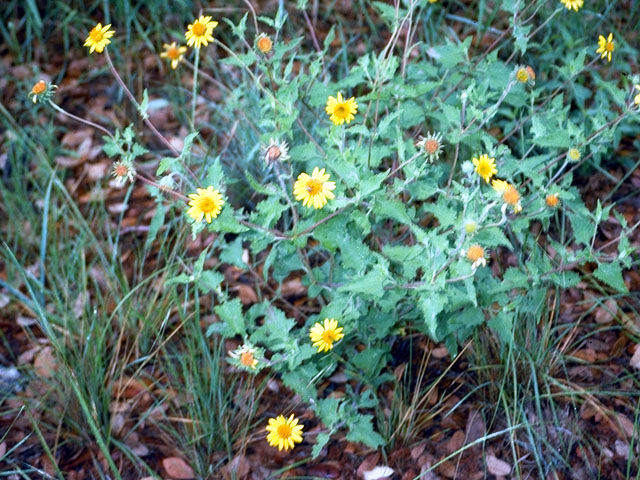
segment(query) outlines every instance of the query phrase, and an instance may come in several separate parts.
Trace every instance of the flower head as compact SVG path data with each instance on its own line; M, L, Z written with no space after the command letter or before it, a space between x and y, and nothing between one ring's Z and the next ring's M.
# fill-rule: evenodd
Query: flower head
M473 157L472 160L473 164L475 167L475 171L484 181L488 183L492 176L498 173L495 163L495 158L490 158L487 154L483 154L478 157Z
M569 10L573 9L577 12L583 5L584 4L584 0L560 0L561 3Z
M339 91L336 98L329 95L326 106L326 113L330 116L330 120L336 125L341 125L344 123L349 123L353 120L355 115L357 112L358 105L354 96L347 100L345 100Z
M302 443L302 435L303 425L298 424L298 419L296 419L292 413L291 415L287 420L282 414L275 418L269 418L266 430L268 433L266 438L270 446L274 447L278 446L278 450L286 450L293 449L296 443Z
M237 367L256 374L260 369L264 367L264 350L258 347L255 347L249 344L245 344L230 352L228 362Z
M601 53L601 58L607 58L609 62L611 62L612 54L615 48L612 32L608 36L605 40L605 37L599 34L598 43L599 46L595 53Z
M515 213L519 213L522 209L520 202L520 195L516 188L512 184L507 184L502 194L503 199L505 203L513 207Z
M29 94L32 98L34 104L39 101L45 101L49 99L52 95L57 86L50 83L45 82L44 80L40 80L34 84L30 93Z
M491 184L493 189L499 194L502 195L505 191L509 185L509 183L505 181L498 179L494 179Z
M90 47L89 53L97 52L101 54L106 46L111 43L110 39L115 33L116 31L110 30L111 24L106 25L103 27L101 23L98 23L90 32L83 46Z
M472 220L467 220L464 224L464 229L466 233L470 235L474 234L477 230L478 226L476 222Z
M472 262L472 268L475 269L480 265L484 266L486 265L486 261L484 248L479 245L475 244L470 246L466 254L467 259Z
M344 336L343 331L343 327L338 327L338 322L333 318L325 318L323 323L316 322L310 329L310 337L313 347L317 348L319 353L327 352L333 348L333 343L341 340Z
M439 133L434 133L428 132L426 137L421 137L420 141L416 142L416 147L417 147L424 151L427 155L428 161L432 163L433 161L438 159L443 147L442 138L442 134L438 132Z
M335 188L335 182L329 181L330 175L325 173L325 169L319 169L315 167L310 177L307 173L301 173L294 184L293 191L296 200L302 200L304 206L320 209L327 203L327 199L332 199L336 197L332 192Z
M187 51L187 47L183 46L178 46L175 41L170 44L163 44L164 52L160 54L161 57L170 60L172 69L176 69L179 63L183 60L184 55Z
M121 160L113 164L112 170L112 174L115 179L115 183L118 188L124 186L127 181L132 183L135 178L136 173L135 168L132 161L128 160Z
M197 193L188 195L192 200L187 204L192 207L186 213L197 222L202 221L203 217L205 218L207 223L211 223L212 218L216 218L219 214L224 203L224 201L220 192L211 186L206 189L198 188Z
M515 73L516 78L519 82L524 83L534 84L535 78L535 73L532 67L521 65L516 66L516 75Z
M569 149L567 153L567 159L572 162L578 162L581 158L581 153L579 149L574 147L574 148Z
M551 208L555 208L559 205L560 201L557 193L553 193L555 194L550 194L546 196L545 201L546 205Z
M266 55L272 50L273 43L270 37L263 33L262 33L256 37L255 44L257 49L262 53Z
M211 16L201 16L195 20L193 24L189 24L185 33L185 37L188 46L198 49L202 46L207 46L209 42L213 42L213 38L212 33L214 28L218 25L218 21L213 21Z
M640 93L639 93L635 95L634 100L634 104L636 105L640 105ZM640 84L636 84L638 85L634 85L634 88L639 91L640 91Z
M289 159L288 152L288 145L286 141L280 142L277 138L275 139L271 138L269 144L261 146L261 152L263 156L265 163L270 164L276 162L283 162Z

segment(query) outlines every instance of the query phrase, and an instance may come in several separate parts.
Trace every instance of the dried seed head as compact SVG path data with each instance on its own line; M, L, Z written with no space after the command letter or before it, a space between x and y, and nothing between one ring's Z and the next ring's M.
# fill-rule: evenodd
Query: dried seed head
M267 164L271 164L275 162L281 162L285 161L289 159L288 152L288 147L287 142L284 141L280 142L276 139L271 139L269 144L262 146L262 152L264 160Z

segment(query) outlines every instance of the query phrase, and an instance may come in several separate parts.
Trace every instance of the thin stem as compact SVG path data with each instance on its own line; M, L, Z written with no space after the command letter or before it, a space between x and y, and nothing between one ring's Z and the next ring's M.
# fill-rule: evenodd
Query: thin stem
M148 185L158 188L161 192L165 192L177 198L188 202L190 199L186 196L165 186L160 185L154 181L147 178L136 172L136 178Z
M95 123L72 114L68 112L53 102L53 101L49 100L49 104L57 111L62 114L76 121L87 125L91 127L99 130L104 133L111 138L114 138L112 133L104 127L100 125Z
M196 48L196 54L193 71L194 71L192 91L192 107L191 118L192 128L195 129L195 114L196 110L197 90L197 80L198 76L200 52L200 48Z

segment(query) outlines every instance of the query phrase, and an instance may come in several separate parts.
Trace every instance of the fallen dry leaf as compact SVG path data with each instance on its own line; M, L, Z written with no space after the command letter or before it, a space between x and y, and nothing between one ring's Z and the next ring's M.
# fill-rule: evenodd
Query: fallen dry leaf
M34 365L35 371L38 376L42 378L48 378L52 377L57 367L57 363L52 350L52 346L46 346L37 353L34 360Z
M191 467L182 459L178 457L168 457L162 460L162 464L164 468L169 476L175 479L182 480L186 480L191 479L195 477L194 473Z
M486 462L488 471L492 474L498 476L505 476L510 474L511 470L511 466L506 462L497 458L495 455L489 454L486 458Z
M388 478L394 473L394 470L386 466L377 466L371 470L363 472L364 478L366 480L376 480Z

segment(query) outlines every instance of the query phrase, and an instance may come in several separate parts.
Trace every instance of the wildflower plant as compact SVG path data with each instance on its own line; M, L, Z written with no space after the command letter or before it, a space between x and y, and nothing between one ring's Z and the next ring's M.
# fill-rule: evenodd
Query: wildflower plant
M373 416L383 400L378 394L382 386L395 379L390 371L391 347L401 331L417 332L445 345L452 357L480 329L492 332L503 346L511 344L521 310L541 310L547 289L575 286L582 279L575 266L595 264L594 276L615 291L626 292L622 271L630 265L631 246L623 241L613 257L593 247L599 224L611 215L612 205L589 211L572 182L571 172L589 158L598 162L609 149L619 123L638 121L630 103L618 117L609 111L568 118L566 94L585 77L597 56L591 43L571 57L550 86L529 67L523 67L512 58L525 55L529 38L521 35L528 18L516 1L503 3L517 22L510 47L515 54L470 56L472 36L431 46L419 41L414 47L416 58L398 53L399 34L391 35L384 50L364 53L347 71L329 64L334 28L319 48L307 52L303 38L287 38L283 31L286 15L258 19L276 32L271 36L249 29L246 15L238 23L226 18L223 26L239 46L232 48L211 35L218 22L203 15L187 27L185 38L190 51L165 56L173 62L179 55L196 55L190 130L180 151L149 126L171 155L159 157L155 178L136 177L148 185L162 207L148 234L155 237L171 207L182 221L191 223L193 238L205 231L215 234L215 243L165 283L165 288L184 288L186 295L211 294L216 321L206 330L208 335L240 339L245 345L230 353L229 361L249 375L268 369L312 408L325 429L312 440L316 456L336 432L346 430L346 439L376 448L387 442ZM199 49L214 41L224 55L220 62L246 80L228 87L219 110L238 119L230 148L214 152L197 129L198 70L217 68L210 57L199 67ZM148 153L131 126L106 138L105 151L127 166ZM268 444L286 451L302 441L302 424L275 411L266 428ZM253 272L261 297L245 306L227 287L221 264ZM400 30L397 15L408 22L438 7L429 2L406 2L394 9L375 1L381 17ZM347 389L344 398L329 397L318 387L338 371L365 389ZM311 308L302 311L283 296L283 284L299 279ZM100 26L86 42L93 51L106 51L113 32ZM555 245L550 253L531 232L534 224L545 230ZM611 61L612 38L596 52ZM146 125L147 98L145 93L137 108ZM558 224L570 226L571 239L559 235ZM562 1L576 15L582 1ZM621 216L623 233L631 231Z

